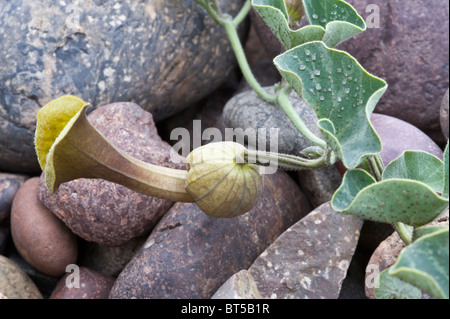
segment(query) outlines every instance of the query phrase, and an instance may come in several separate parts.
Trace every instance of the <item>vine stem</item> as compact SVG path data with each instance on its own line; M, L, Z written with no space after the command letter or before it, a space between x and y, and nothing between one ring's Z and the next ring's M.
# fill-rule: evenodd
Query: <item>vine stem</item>
M236 16L233 21L235 28L237 28L239 24L243 21L249 12L252 7L252 5L251 0L247 0L246 2L240 11Z
M327 143L319 138L313 133L309 129L297 113L293 107L289 99L289 94L292 88L288 86L283 86L280 90L277 95L277 103L283 110L297 129L304 137L314 145L320 147L325 150Z
M376 155L369 158L368 161L370 167L377 182L380 182L382 179L382 175L385 168L382 160L380 155ZM406 245L410 245L412 237L412 232L411 227L403 223L399 222L394 222L393 226L399 236Z
M262 151L252 150L246 150L245 156L245 160L250 163L255 163L264 166L273 164L275 162L277 167L287 170L291 170L312 169L319 168L329 165L326 161L327 154L325 153L320 157L316 159L308 159L288 154L275 153Z
M221 24L224 28L229 39L242 73L244 77L250 86L258 95L262 99L267 102L274 104L276 103L276 96L270 94L266 91L261 86L256 79L253 74L246 58L244 50L240 41L234 21L230 19L221 19Z

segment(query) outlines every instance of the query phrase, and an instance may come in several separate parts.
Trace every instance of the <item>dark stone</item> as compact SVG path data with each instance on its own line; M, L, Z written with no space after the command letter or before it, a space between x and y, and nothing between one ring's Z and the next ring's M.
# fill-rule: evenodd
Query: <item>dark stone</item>
M147 237L141 236L132 239L118 246L102 246L92 242L85 242L81 249L78 264L96 271L108 276L117 277L122 270L126 265L129 262L144 243Z
M259 291L264 298L291 299L335 299L339 297L340 289L356 247L363 221L356 217L335 212L329 202L322 205L293 225L277 238L275 242L259 256L248 270L255 281Z
M80 267L75 270L66 274L66 275L62 277L56 286L49 299L104 299L108 298L108 295L114 282L114 278L105 275L85 267ZM75 271L79 271L79 282L77 283L76 275ZM79 287L68 287L68 284L79 284Z
M165 215L141 249L119 275L110 294L110 298L210 298L229 277L240 270L248 268L261 252L266 248L286 229L310 210L309 205L297 185L283 171L275 174L266 176L263 194L255 207L249 212L236 218L226 219L214 218L204 214L195 204L178 203Z
M131 239L148 233L173 204L173 202L137 193L123 186L100 179L79 179L61 184L57 192L52 195L47 189L41 175L40 200L54 213L76 234L84 239L108 246L115 246L123 244ZM145 111L135 104L122 102L124 103L115 103L99 108L89 114L88 119L112 144L132 156L143 161L159 165L177 168L184 168L184 163L176 164L172 161L169 145L159 138L151 114ZM176 159L181 161L181 157Z
M342 177L335 165L327 167L309 170L302 170L298 172L299 182L305 194L314 208L319 206L329 201L331 201L332 197L341 184L342 180Z
M0 255L4 255L5 248L8 240L9 239L10 229L7 227L0 226Z
M192 0L148 1L95 1L85 4L51 0L40 1L25 0L18 2L0 2L0 31L3 50L0 59L0 170L35 173L40 171L34 150L33 141L37 110L53 99L66 94L75 95L96 106L122 101L139 103L144 109L152 112L156 120L160 120L200 100L219 86L236 65L234 54L223 29L214 22L204 9ZM232 15L236 14L243 4L244 0L218 1L220 8ZM241 32L242 36L246 28L244 23Z
M26 179L26 177L22 175L2 173L0 173L0 224L1 224L9 219L11 207L15 194Z
M365 10L368 5L378 5L380 15L380 28L369 28L364 32L338 46L339 49L347 51L356 58L366 70L375 75L384 79L390 86L376 107L376 112L392 116L403 120L419 128L439 143L443 141L439 120L439 109L442 98L449 85L449 2L441 0L437 1L419 0L413 1L391 0L348 0L365 20L373 12Z
M311 145L298 131L280 107L266 102L259 98L254 91L246 91L235 96L226 104L223 111L223 115L225 123L228 127L236 128L240 128L244 131L249 128L253 129L257 133L255 141L259 141L260 137L263 141L267 141L265 145L258 145L258 149L262 149L297 155L305 148ZM290 99L294 108L311 131L320 137L320 131L317 126L317 117L313 110L294 92L291 92ZM277 129L277 136L270 134L270 129ZM273 87L265 87L267 91L273 93ZM249 146L256 147L255 143L249 140ZM271 149L271 145L277 145L278 150ZM260 131L257 129L266 129ZM265 132L266 136L263 136Z

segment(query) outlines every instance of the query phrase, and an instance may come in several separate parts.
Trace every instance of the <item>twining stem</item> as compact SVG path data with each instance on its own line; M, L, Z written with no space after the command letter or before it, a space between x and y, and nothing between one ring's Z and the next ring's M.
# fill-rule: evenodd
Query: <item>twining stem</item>
M234 19L233 22L233 23L236 29L240 23L244 20L252 7L251 0L247 0L246 2Z
M291 88L287 85L279 91L276 95L272 95L262 88L254 76L246 58L245 53L239 38L237 31L237 26L245 17L251 8L251 1L248 0L234 19L226 15L222 15L215 10L212 6L216 2L208 2L205 8L216 22L224 28L228 37L239 65L242 73L244 77L250 86L260 98L267 102L274 104L277 104L282 108L294 125L303 136L314 145L326 149L326 142L314 135L301 119L294 109L288 98Z
M384 168L383 166L380 166L380 162L376 159L380 155L377 155L370 157L368 160L369 165L373 174L375 178L378 182L382 180L382 176Z
M383 172L385 168L382 159L380 155L371 156L368 160L369 166L377 182L381 181ZM410 244L412 239L412 235L413 231L411 227L401 222L397 222L392 224L399 236L406 245Z
M297 129L304 137L314 145L325 149L326 145L326 142L319 138L313 133L309 129L300 117L293 107L289 99L289 94L292 88L288 86L284 86L286 87L281 88L277 96L277 103L283 110Z
M400 222L398 222L393 224L394 227L399 236L406 245L410 245L411 243L413 232L413 228Z
M292 155L288 154L282 154L278 153L268 152L253 150L246 150L244 159L250 163L254 163L265 166L266 165L272 165L276 164L276 166L282 169L287 170L292 170L311 169L320 168L328 165L326 158L327 154L324 153L322 156L316 159L307 159Z
M233 20L226 19L222 19L220 24L223 26L230 41L232 48L234 52L241 71L244 77L250 86L258 95L262 99L267 102L274 104L276 103L276 96L271 95L266 91L261 86L256 79L253 74L246 58L245 53L239 38L235 24Z

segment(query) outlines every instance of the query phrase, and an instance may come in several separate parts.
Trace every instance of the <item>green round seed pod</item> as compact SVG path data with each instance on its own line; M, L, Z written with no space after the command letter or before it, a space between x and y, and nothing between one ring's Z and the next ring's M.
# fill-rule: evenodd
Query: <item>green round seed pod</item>
M239 144L232 142L219 142L217 143L210 143L206 145L195 149L187 156L187 168L188 172L185 189L193 198L197 204L206 214L214 217L227 218L231 218L244 214L253 208L256 204L263 190L263 175L260 174L259 166L244 162L245 147Z

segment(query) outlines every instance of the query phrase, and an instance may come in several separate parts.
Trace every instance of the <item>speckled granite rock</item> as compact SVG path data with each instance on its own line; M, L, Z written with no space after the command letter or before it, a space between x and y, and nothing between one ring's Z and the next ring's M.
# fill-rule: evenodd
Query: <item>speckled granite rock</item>
M148 233L164 214L173 204L172 202L134 192L120 185L100 179L78 179L61 185L56 193L51 195L43 182L43 177L41 175L40 200L68 226L74 233L87 240L95 242L101 245L114 246L122 244L135 237ZM151 114L143 110L136 103L114 103L100 108L90 113L88 117L92 124L109 140L116 146L136 158L154 164L179 168L183 168L185 164L174 164L171 159L170 146L161 140L157 133Z
M261 296L257 288L254 280L247 270L241 270L229 278L214 294L210 299L261 299Z
M297 154L306 147L311 145L298 131L281 108L261 100L254 91L247 91L234 96L225 106L223 112L224 121L227 127L246 129L250 128L256 131L260 128L266 128L266 150L275 151L270 148L270 143L278 142L278 152L282 153ZM313 110L294 92L291 92L290 98L294 108L312 132L320 136L320 131L316 124L318 119ZM270 136L270 129L278 129L277 136ZM267 91L273 93L273 87L265 87ZM258 134L255 141L258 141L259 136ZM277 137L278 139L272 140Z
M110 298L210 298L229 277L240 270L248 268L258 255L274 241L276 237L296 221L309 212L309 205L298 187L285 172L280 172L265 177L264 191L258 203L250 212L235 218L227 219L213 218L203 213L196 204L184 203L176 203L155 228L141 249L119 275L110 294Z
M7 297L9 299L43 299L42 295L39 290L30 278L13 262L9 259L4 256L0 255L0 293Z
M10 211L13 200L16 193L20 187L24 182L28 178L23 175L14 174L0 173L0 224L8 219L10 215Z
M440 115L440 121L442 132L444 136L448 141L449 137L449 89L445 94L441 104Z
M356 247L363 221L357 217L336 213L328 202L317 208L288 229L267 249L260 255L248 270L254 279L263 298L294 299L331 299L338 298L342 283L345 278L347 270Z
M338 48L349 52L370 72L386 80L390 86L377 106L376 112L393 116L403 120L416 126L437 141L443 140L439 123L439 107L443 96L449 85L449 2L443 0L435 1L419 0L413 1L391 0L348 0L365 19L371 12L366 12L366 8L369 4L378 6L380 15L380 28L371 28L359 35L341 44Z
M68 273L60 279L49 299L106 299L114 282L114 278L105 275L85 267L79 267L79 282L76 282L75 275L75 271ZM72 285L79 284L79 286L70 287L66 284Z
M88 2L48 0L42 1L25 0L18 2L4 1L0 2L0 33L2 37L2 52L0 59L0 171L38 172L39 168L34 151L33 135L37 110L51 100L65 94L73 94L96 106L113 102L128 101L137 103L154 114L155 119L159 120L199 100L213 91L236 65L235 58L223 29L212 20L203 8L192 0L146 1L92 1ZM221 0L218 5L233 16L245 1L241 0L225 1Z

